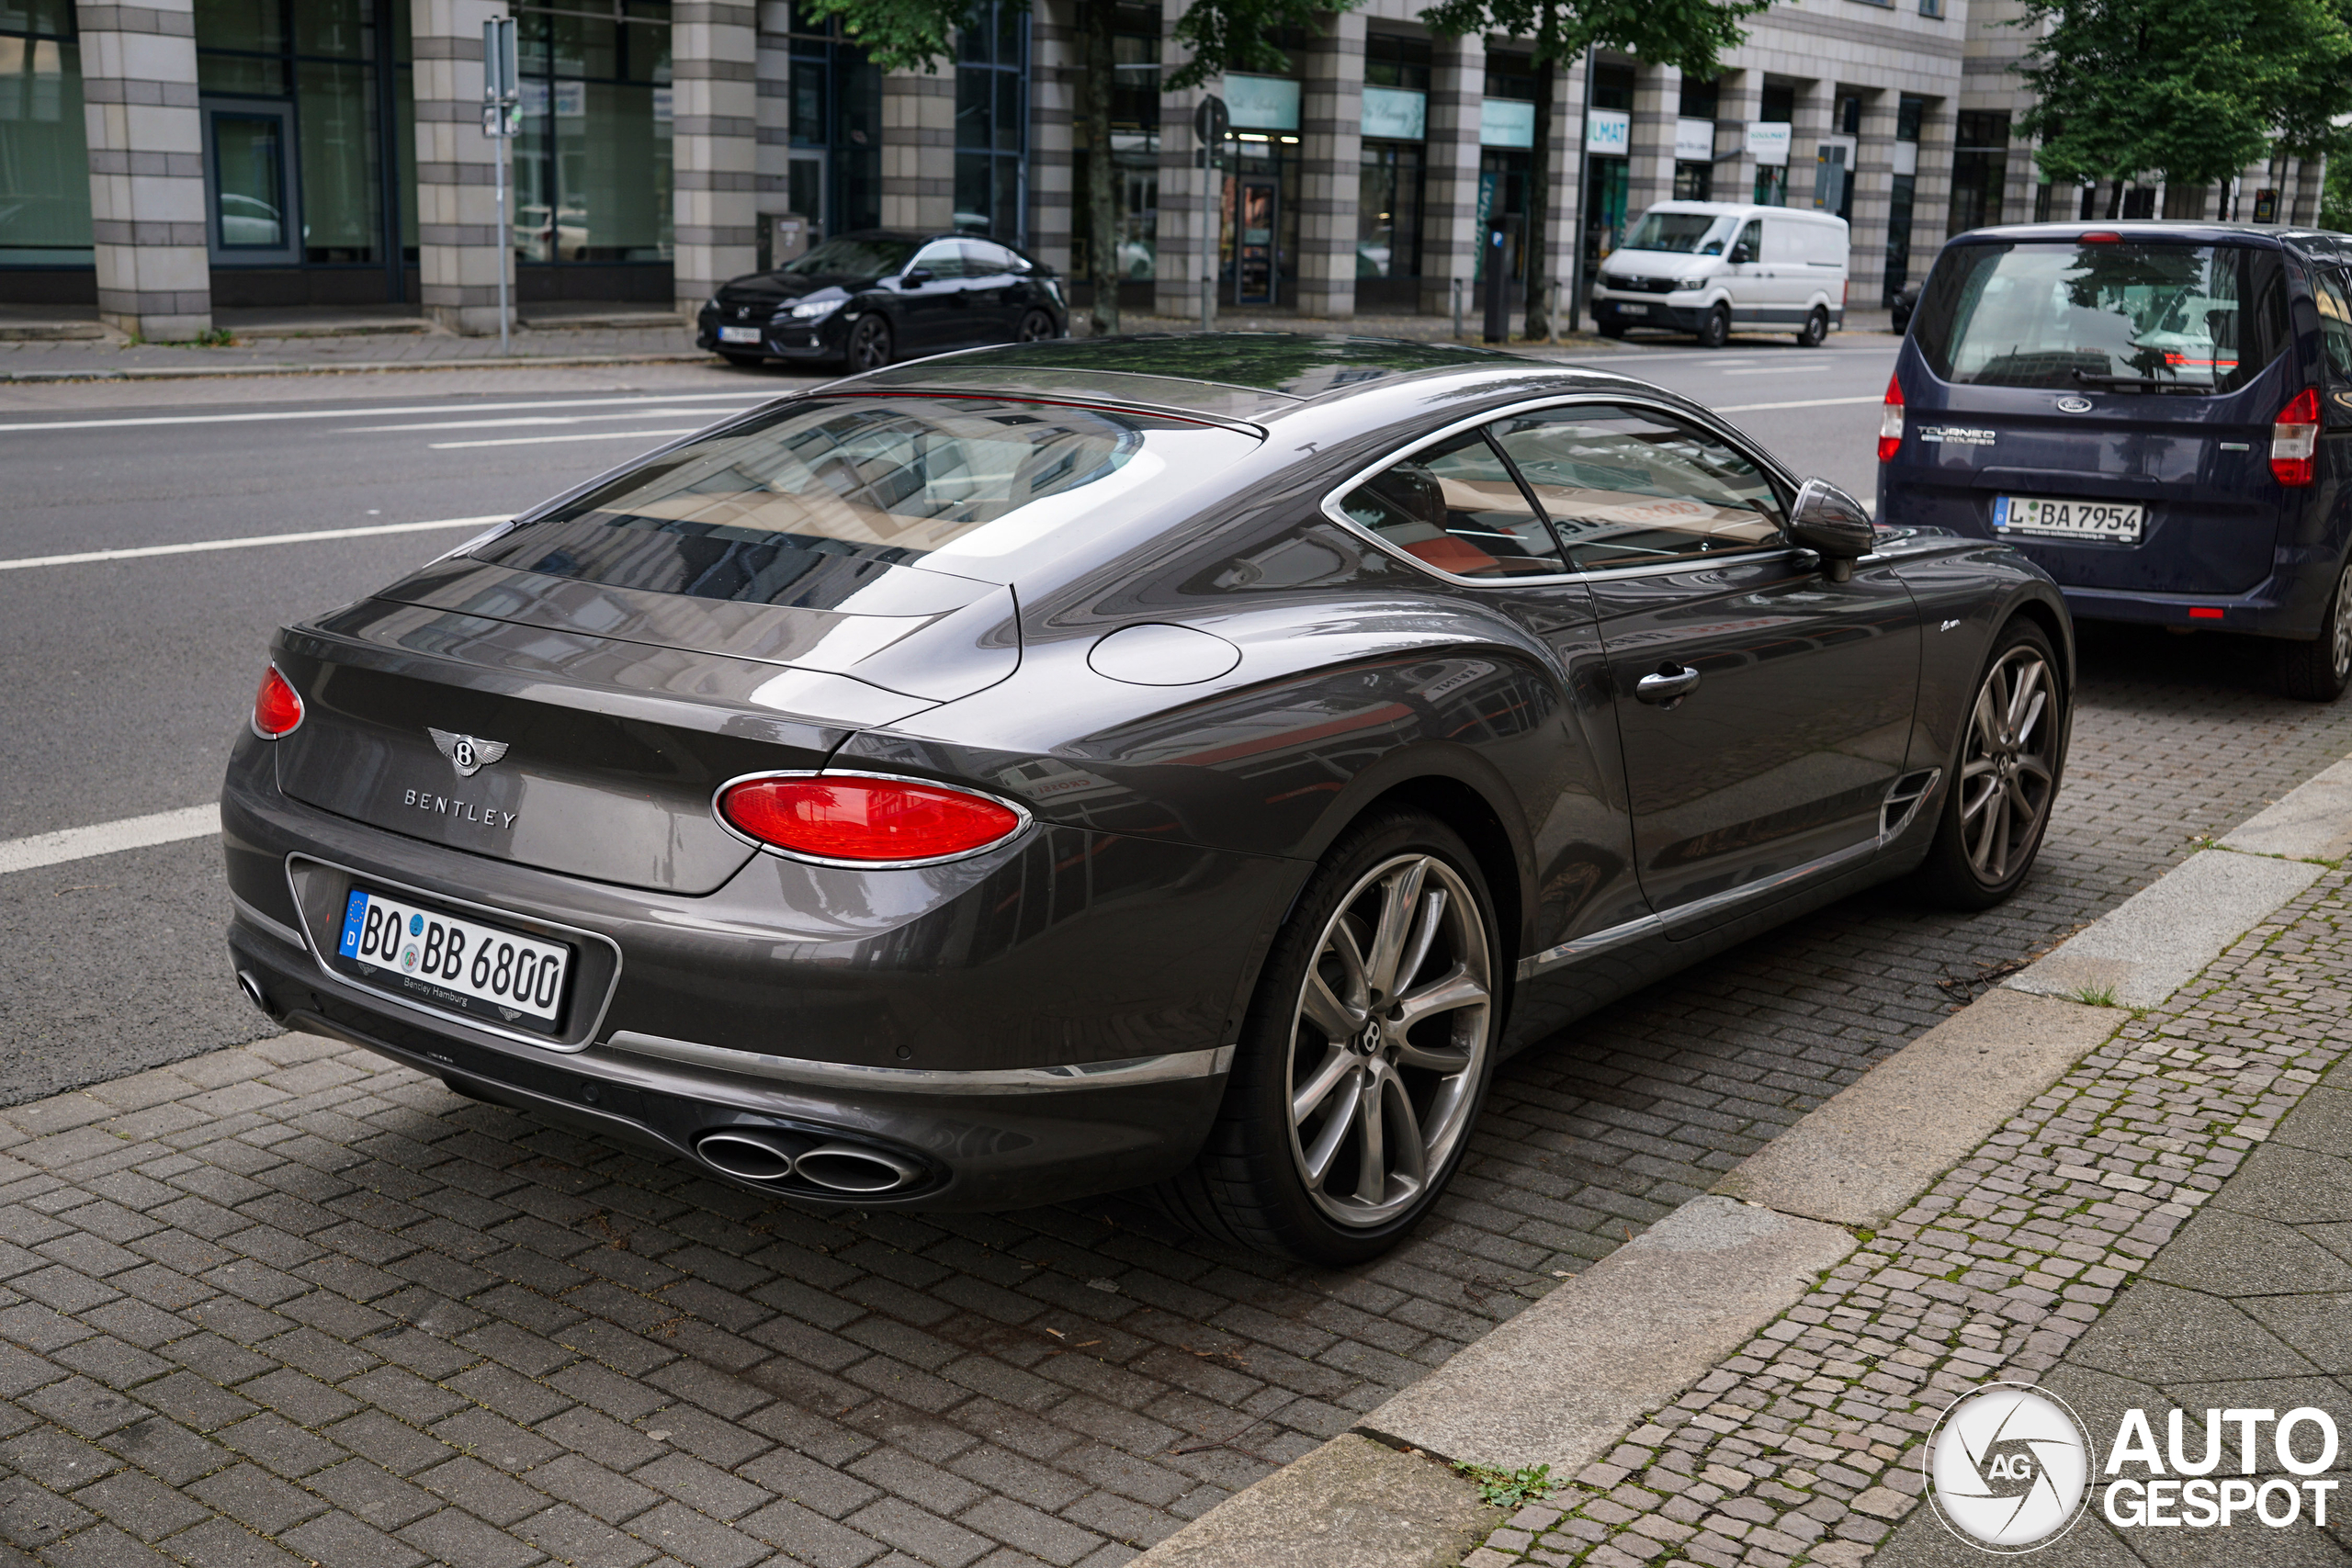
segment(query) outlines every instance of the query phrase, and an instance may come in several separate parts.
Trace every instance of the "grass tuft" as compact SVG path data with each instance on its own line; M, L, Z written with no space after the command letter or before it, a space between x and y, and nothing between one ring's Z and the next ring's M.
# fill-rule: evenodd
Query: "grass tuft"
M1548 1463L1505 1472L1498 1468L1463 1461L1454 1463L1452 1468L1476 1483L1483 1503L1512 1510L1545 1501L1562 1483L1551 1476Z

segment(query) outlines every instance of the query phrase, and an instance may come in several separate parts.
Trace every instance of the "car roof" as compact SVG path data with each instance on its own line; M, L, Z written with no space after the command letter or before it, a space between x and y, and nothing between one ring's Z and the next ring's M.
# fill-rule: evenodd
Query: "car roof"
M1498 369L1559 368L1546 361L1472 345L1335 334L1215 333L1050 340L944 355L878 371L839 385L864 388L1001 392L1091 399L1248 421L1406 378L1482 367Z
M2189 220L2085 220L1991 226L1953 235L1951 243L1984 241L2025 241L2075 238L2086 233L2113 233L2128 238L2217 242L2252 240L2291 245L2299 249L2340 252L2352 243L2352 236L2330 231L2229 221Z

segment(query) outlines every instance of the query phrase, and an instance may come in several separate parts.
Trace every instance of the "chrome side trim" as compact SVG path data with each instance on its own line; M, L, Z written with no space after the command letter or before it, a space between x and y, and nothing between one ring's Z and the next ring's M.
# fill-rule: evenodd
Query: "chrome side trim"
M230 897L235 912L246 921L300 952L310 952L310 943L300 931L266 914L232 892Z
M1883 832L1780 873L1707 897L1673 907L1668 916L1651 915L1570 941L1520 960L1516 977L1524 980L1565 964L1655 934L1781 893L1879 853L1894 835Z
M724 1072L814 1087L897 1094L1008 1095L1076 1089L1125 1088L1218 1076L1229 1070L1235 1045L1120 1060L1028 1068L963 1071L864 1066L738 1051L628 1031L616 1031L603 1043L610 1049Z

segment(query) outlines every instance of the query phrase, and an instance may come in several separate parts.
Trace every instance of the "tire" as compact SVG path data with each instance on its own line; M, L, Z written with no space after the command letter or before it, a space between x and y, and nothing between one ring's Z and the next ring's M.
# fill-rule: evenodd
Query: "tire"
M765 365L766 355L723 351L718 351L718 356L731 366L740 368L757 368Z
M1179 1221L1208 1236L1323 1265L1360 1264L1390 1249L1426 1214L1458 1167L1482 1101L1503 1023L1505 962L1491 899L1475 857L1452 829L1425 814L1381 813L1351 828L1321 861L1271 946L1245 1024L1219 1115L1193 1167L1160 1190L1161 1201ZM1392 997L1442 1003L1399 1023L1383 1002ZM1295 1118L1293 1101L1311 1096L1307 1111ZM1393 978L1379 983L1384 953Z
M1795 335L1799 345L1808 348L1818 348L1825 343L1829 330L1828 315L1825 308L1815 307L1809 314L1802 330Z
M2030 618L2018 616L2003 630L1981 674L1946 773L1935 837L1924 863L1913 874L1914 888L1930 902L1954 909L1981 910L2005 901L2026 881L2041 848L2062 778L2070 722L2070 695L2060 683L2058 663L2047 633Z
M1601 338L1613 340L1622 339L1625 336L1627 329L1623 323L1611 321L1596 324L1596 331Z
M1730 334L1731 323L1730 312L1726 305L1719 303L1711 310L1702 322L1697 333L1697 340L1702 346L1710 349L1721 349L1726 345Z
M1033 310L1023 316L1019 325L1014 341L1023 344L1054 339L1059 336L1050 314L1041 310Z
M868 312L852 324L844 351L845 369L853 375L886 367L893 359L893 341L889 324L880 314Z
M2298 700L2333 704L2352 683L2352 561L2346 561L2324 614L2321 635L2313 639L2286 643L2278 649L2275 682L2283 694Z

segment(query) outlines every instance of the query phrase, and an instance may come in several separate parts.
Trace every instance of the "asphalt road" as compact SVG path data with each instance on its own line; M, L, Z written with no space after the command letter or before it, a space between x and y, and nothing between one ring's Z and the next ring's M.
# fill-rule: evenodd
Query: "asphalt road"
M508 514L656 443L804 381L714 367L652 367L630 373L467 372L11 389L0 400L0 842L199 805L214 797L231 739L247 713L269 637L279 625L354 598L469 536L466 525L355 536L348 530ZM228 908L210 840L103 854L0 877L0 1102L28 1100L270 1032L232 987L218 940ZM1647 378L1713 404L1798 468L1870 494L1876 403L1893 360L1894 338L1853 333L1811 352L1781 339L1739 340L1715 355L1664 341L1577 360ZM50 558L313 532L345 535L296 543L35 565Z

